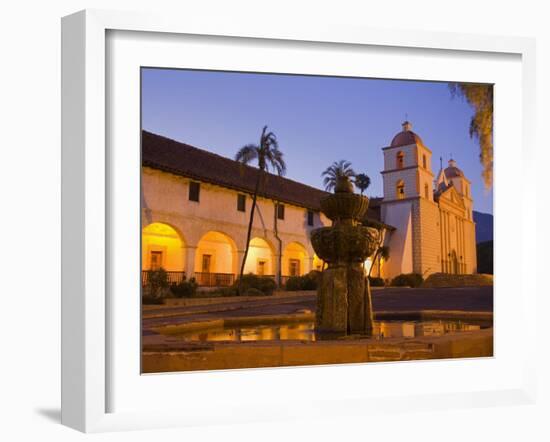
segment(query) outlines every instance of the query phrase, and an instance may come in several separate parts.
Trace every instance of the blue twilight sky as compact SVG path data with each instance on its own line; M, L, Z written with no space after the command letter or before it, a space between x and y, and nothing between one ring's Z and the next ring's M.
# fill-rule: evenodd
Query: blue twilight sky
M383 196L381 173L383 169L382 147L388 146L406 118L412 123L412 128L432 151L432 170L437 175L441 155L446 166L451 154L472 184L474 210L493 214L492 191L486 191L483 186L478 143L469 137L469 122L473 111L465 101L459 98L452 98L446 83L374 79L239 73L146 68L142 70L142 125L143 129L232 158L240 147L249 143L257 143L262 127L267 124L277 137L287 165L287 177L323 189L321 174L332 162L342 159L351 161L355 172L369 174L372 183L365 193L371 196Z

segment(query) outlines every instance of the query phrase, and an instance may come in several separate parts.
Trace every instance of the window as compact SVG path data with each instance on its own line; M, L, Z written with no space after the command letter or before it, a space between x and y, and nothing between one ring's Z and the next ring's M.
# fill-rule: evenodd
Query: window
M157 270L161 268L162 266L162 261L163 255L162 251L151 251L150 258L150 269L153 270Z
M425 197L426 199L430 199L429 196L429 185L426 183L424 186Z
M202 262L201 271L204 273L210 273L211 265L212 255L208 254L203 254L202 257Z
M257 265L257 275L264 276L267 263L267 261L265 260L258 260Z
M300 260L296 259L290 259L289 262L289 276L300 276Z
M403 180L399 180L396 185L396 195L397 199L404 199L405 197L405 186Z
M307 216L307 222L308 226L313 226L314 224L314 215L313 211L309 210L308 209Z
M277 218L281 220L284 220L285 216L285 206L282 204L277 204Z
M423 164L423 168L426 169L427 169L427 159L425 153L422 158Z
M200 190L200 183L192 181L191 181L189 185L189 200L192 201L199 202Z
M401 151L397 153L396 158L396 168L399 169L403 168L404 166L404 153Z
M242 194L238 194L237 205L237 209L238 211L245 212L246 210L246 195Z

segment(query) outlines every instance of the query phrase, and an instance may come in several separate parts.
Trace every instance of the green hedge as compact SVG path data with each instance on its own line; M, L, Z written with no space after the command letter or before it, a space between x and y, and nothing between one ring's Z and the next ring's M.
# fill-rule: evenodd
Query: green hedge
M369 277L370 286L375 287L381 287L385 286L385 282L383 278L377 277Z
M314 270L307 274L302 276L296 276L290 277L287 281L284 288L288 291L314 290L316 290L319 282L321 272Z
M197 290L198 285L195 279L196 278L192 278L188 281L184 280L182 282L173 284L170 287L171 292L173 293L175 297L179 298L186 297L191 297L195 295Z
M247 296L271 295L275 291L276 287L275 281L271 278L263 277L250 273L242 276L242 283L240 284L241 294ZM238 290L239 286L239 279L237 279L233 285L233 289ZM254 289L253 291L250 289ZM252 293L254 294L247 294Z
M404 287L419 287L423 283L423 279L422 275L415 273L410 273L408 274L401 274L395 277L391 282L391 286Z
M168 281L168 273L162 268L156 269L158 270L149 271L147 283L145 287L144 294L152 298L159 298L163 297L164 293L169 286Z

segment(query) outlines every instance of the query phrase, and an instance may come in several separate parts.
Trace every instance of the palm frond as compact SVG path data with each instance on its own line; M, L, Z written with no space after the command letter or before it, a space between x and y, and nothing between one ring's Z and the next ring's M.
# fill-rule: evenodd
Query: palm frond
M370 185L371 183L370 177L367 175L363 173L359 174L358 173L355 177L354 184L360 189L362 194Z
M341 178L351 178L355 176L355 171L351 167L351 162L344 160L339 160L341 161L336 161L324 171L322 172L321 176L324 177L323 184L325 185L325 189L329 191L335 187L337 182Z
M242 147L238 151L235 156L235 160L240 162L244 164L248 164L254 159L258 158L258 146L253 144L249 144Z
M270 163L271 165L276 171L279 176L284 176L286 173L286 164L283 158L283 154L280 150L276 149L272 150L274 151L270 151L271 155Z

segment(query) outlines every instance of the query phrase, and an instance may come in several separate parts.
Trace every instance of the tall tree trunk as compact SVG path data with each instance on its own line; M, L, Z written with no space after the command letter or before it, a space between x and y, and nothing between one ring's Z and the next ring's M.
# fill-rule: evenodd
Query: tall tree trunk
M248 254L252 227L253 223L255 210L257 202L257 197L259 189L260 182L262 174L262 170L259 169L254 191L252 204L247 234L246 244L245 251L241 265L238 288L238 294L241 295L242 284L242 280L245 266Z
M376 260L378 257L380 253L380 250L382 246L384 241L384 237L382 233L382 230L380 230L380 238L378 242L378 246L371 264L367 277L370 278L372 272L372 268L374 267Z

